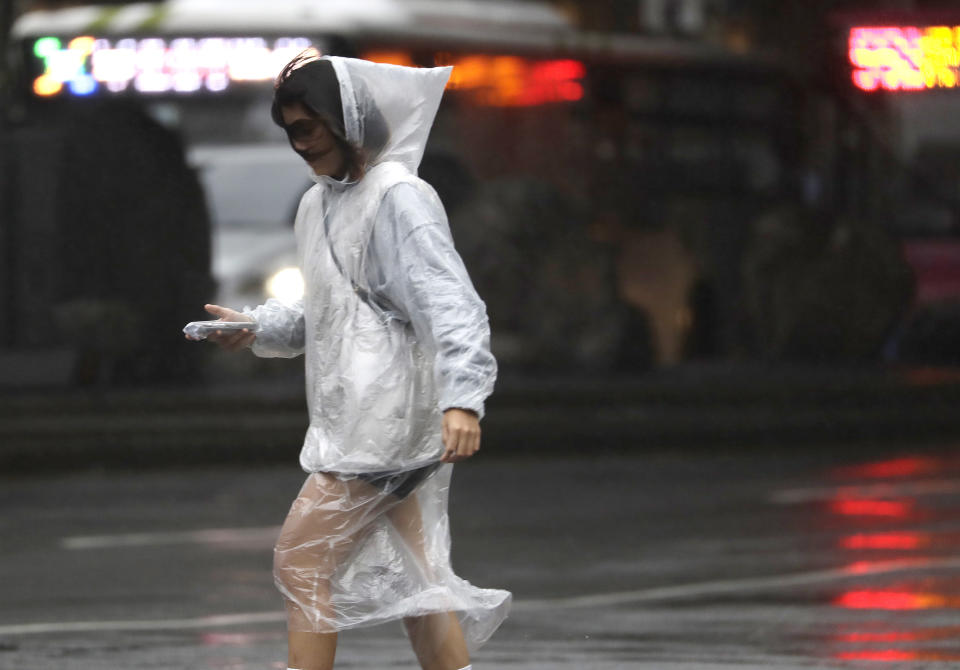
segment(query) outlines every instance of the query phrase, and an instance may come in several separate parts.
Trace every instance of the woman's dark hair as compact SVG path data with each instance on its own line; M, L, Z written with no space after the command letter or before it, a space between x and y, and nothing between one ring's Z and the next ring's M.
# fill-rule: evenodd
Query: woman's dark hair
M352 180L362 176L366 160L362 149L351 144L346 137L339 83L330 61L320 59L317 50L309 49L301 53L287 64L275 80L275 91L271 112L272 120L286 131L282 113L282 107L301 103L309 113L327 126L344 158L346 171Z

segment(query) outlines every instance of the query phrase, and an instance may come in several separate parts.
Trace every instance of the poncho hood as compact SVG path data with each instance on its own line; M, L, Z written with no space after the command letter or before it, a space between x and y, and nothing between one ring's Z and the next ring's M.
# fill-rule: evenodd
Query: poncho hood
M364 149L367 155L367 168L388 161L399 162L415 175L421 161L429 134L451 71L452 67L417 68L376 63L355 59L325 56L333 66L339 83L346 139L351 143Z

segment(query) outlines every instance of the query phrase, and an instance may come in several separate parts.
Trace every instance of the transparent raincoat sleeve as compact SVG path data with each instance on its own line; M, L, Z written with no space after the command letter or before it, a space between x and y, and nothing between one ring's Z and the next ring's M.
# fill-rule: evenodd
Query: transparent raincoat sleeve
M497 371L496 361L490 352L490 333L485 306L473 287L459 254L455 250L445 215L436 195L425 185L420 188L401 183L389 191L378 213L371 241L369 278L376 294L384 296L412 325L419 339L436 355L435 371L441 409L456 408L474 410L481 418L484 414L484 401L492 393Z
M270 299L265 303L255 308L244 308L243 313L257 323L256 339L251 346L253 353L260 357L273 357L292 358L304 353L305 332L303 302L299 300L292 304L287 304L275 299Z

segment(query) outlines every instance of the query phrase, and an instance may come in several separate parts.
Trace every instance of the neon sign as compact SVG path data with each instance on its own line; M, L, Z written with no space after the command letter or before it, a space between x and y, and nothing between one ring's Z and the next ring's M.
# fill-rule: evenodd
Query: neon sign
M65 42L56 37L44 37L34 41L33 54L43 63L43 73L33 81L33 90L40 97L51 97L65 92L77 96L87 96L101 91L119 93L132 89L141 93L170 93L187 94L203 90L211 92L225 91L232 83L272 80L287 62L312 43L308 38L278 38L271 43L259 37L223 38L216 37L163 39L157 38L96 39L90 36L79 36Z
M508 55L487 55L483 54L454 56L448 54L435 57L435 65L452 65L453 69L448 85L448 89L466 91L479 105L502 107L524 107L560 102L570 102L582 99L584 95L582 80L586 72L584 65L579 61L568 59L535 61ZM397 51L368 52L362 56L369 60L400 65L415 65L410 53Z
M852 79L855 86L864 91L886 90L891 91L917 91L933 89L950 89L960 87L960 26L881 26L877 27L853 27L849 33L848 48L849 62L853 66Z

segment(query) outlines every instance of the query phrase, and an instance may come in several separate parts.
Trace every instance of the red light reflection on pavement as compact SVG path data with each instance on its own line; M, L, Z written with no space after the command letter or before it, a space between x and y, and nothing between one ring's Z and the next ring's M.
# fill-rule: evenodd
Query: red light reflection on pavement
M900 559L892 561L860 561L852 563L844 567L844 572L850 575L867 575L876 574L879 572L887 572L892 569L903 570L915 568L922 568L928 566L930 561L922 557L920 558L912 558Z
M906 661L955 661L960 660L960 652L936 651L921 651L890 649L882 650L863 650L840 652L835 655L836 660L855 661L899 662Z
M953 626L908 630L864 631L856 631L839 635L835 639L842 643L860 643L883 642L887 643L925 641L960 637L960 627Z
M836 477L846 479L879 479L902 478L921 475L926 475L939 472L944 468L945 464L938 459L927 457L909 456L853 466L839 467L833 472Z
M835 488L826 509L845 532L836 543L852 559L878 558L886 560L852 560L843 571L858 580L871 575L900 575L895 582L850 585L831 599L831 606L849 612L850 623L847 631L831 638L839 645L828 653L836 661L900 664L907 662L946 662L952 667L960 658L960 626L916 627L932 618L941 619L960 607L955 577L943 577L921 571L943 563L951 548L960 545L960 534L950 530L926 530L917 524L922 520L947 520L948 509L939 501L945 496L954 496L958 489L955 482L946 478L960 469L960 459L954 457L908 456L835 469L830 473L837 478L860 481Z
M919 660L919 652L891 649L887 650L864 650L841 652L836 655L837 660L858 660L885 661L889 662L898 661Z
M842 539L841 544L843 548L854 550L871 549L914 550L928 546L933 543L931 537L928 533L910 532L892 532L888 533L863 533L848 536Z
M960 650L940 647L931 649L911 648L909 643L920 644L945 640L956 640L960 634L960 626L945 626L902 630L860 630L834 636L834 642L844 645L856 645L861 648L838 651L831 654L835 660L890 662L909 660L932 661L960 661ZM880 648L862 648L868 645L875 645ZM896 645L895 649L881 645Z
M903 611L933 609L957 606L960 599L946 597L940 594L905 591L881 590L858 590L845 592L835 599L833 604L838 607L849 609L870 609Z
M909 517L914 509L915 503L912 499L894 500L856 499L837 499L832 502L831 509L834 513L845 516L858 516L881 517L903 519Z

